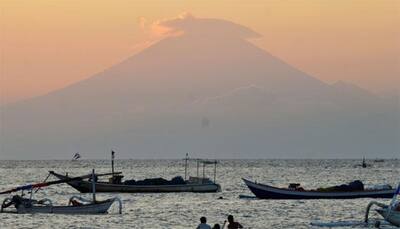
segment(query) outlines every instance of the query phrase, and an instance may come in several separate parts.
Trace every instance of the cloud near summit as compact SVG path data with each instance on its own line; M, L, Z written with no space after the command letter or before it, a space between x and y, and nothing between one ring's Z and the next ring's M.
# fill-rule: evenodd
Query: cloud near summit
M174 18L170 18L156 21L151 24L150 29L154 37L178 36L183 34L213 37L232 37L246 39L260 38L262 36L251 29L247 27L225 20L210 18L198 18L189 13L185 12ZM143 29L142 22L141 24Z

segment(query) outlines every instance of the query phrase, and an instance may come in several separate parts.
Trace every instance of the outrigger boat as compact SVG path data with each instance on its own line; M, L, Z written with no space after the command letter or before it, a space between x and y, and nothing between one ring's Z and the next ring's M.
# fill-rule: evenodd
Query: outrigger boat
M334 227L368 227L373 226L377 228L384 225L392 225L400 227L400 202L397 198L400 192L400 183L389 205L381 203L376 201L372 201L368 204L365 215L364 221L348 221L328 222L314 221L310 223L312 226L325 227L333 228ZM374 219L372 221L369 217L370 211L373 206L377 206L376 212L383 217L384 221L382 221L379 219Z
M185 178L177 177L169 181L161 178L152 179L148 179L140 181L136 181L132 180L122 181L123 176L121 172L114 172L114 153L112 150L111 170L112 168L111 176L108 181L100 181L95 178L95 188L97 192L102 192L147 193L176 192L196 192L200 193L215 192L221 191L221 186L216 183L216 178L217 160L190 159L186 154L185 163ZM92 182L89 180L80 179L82 180L76 180L65 182L80 192L85 193L92 192ZM197 165L197 177L190 177L187 180L188 166L188 161L196 161ZM205 177L205 167L210 164L214 165L214 179L213 181ZM53 171L48 172L59 179L64 180L69 178L67 174L65 175L60 174ZM202 164L203 170L203 176L199 177L199 172L200 164Z
M96 201L96 196L95 187L93 190L93 199L89 200L78 196L72 196L69 200L68 205L62 206L53 205L52 201L46 198L41 200L37 200L33 199L33 194L41 188L47 186L69 182L73 182L79 180L90 177L94 178L94 169L92 173L93 174L79 177L69 177L69 178L56 181L46 182L21 186L0 193L1 194L7 194L19 191L21 191L22 195L15 195L4 200L1 206L0 211L2 213L19 213L17 214L31 213L64 214L100 214L107 213L112 204L117 201L119 204L119 213L122 214L122 201L117 197L112 198L100 201ZM23 191L29 190L30 195L29 198L25 198ZM5 209L12 206L16 209L9 211ZM100 175L109 175L107 174L97 174Z
M396 190L395 189L363 190L338 191L322 190L324 191L314 190L305 190L302 188L298 188L299 184L293 184L288 188L282 188L274 187L269 185L257 183L246 179L243 180L250 190L257 198L264 199L342 199L365 198L392 198Z
M399 184L397 189L390 204L388 205L384 204L374 201L372 201L368 204L365 216L365 223L368 223L369 217L369 213L372 206L375 205L379 207L376 211L377 212L388 222L398 227L400 227L400 202L397 197L400 193L400 184Z

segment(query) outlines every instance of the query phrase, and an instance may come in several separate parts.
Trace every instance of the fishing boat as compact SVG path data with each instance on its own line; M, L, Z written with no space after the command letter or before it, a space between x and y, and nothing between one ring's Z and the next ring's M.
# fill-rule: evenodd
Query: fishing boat
M372 165L367 163L366 159L364 158L366 157L363 157L362 162L358 164L354 165L354 168L358 168L362 167L360 168L365 168L372 167Z
M372 201L368 204L367 209L365 215L365 223L368 223L369 219L369 214L370 210L374 205L378 206L378 209L375 209L386 221L398 227L400 227L400 202L397 197L400 193L400 184L399 184L391 201L389 205L384 204L376 201Z
M392 198L396 190L394 189L386 189L376 190L372 189L351 191L333 191L325 190L321 191L317 190L305 190L302 188L298 188L299 184L293 184L287 188L281 188L270 186L271 185L262 184L245 179L243 179L244 182L255 196L261 199L342 199L365 198Z
M386 161L383 159L382 159L377 158L373 161L377 163L382 163Z
M112 198L100 201L96 201L96 192L94 187L93 191L92 200L87 199L77 196L72 196L69 200L68 205L62 206L53 204L51 200L46 198L39 200L33 199L33 194L42 187L80 180L90 176L94 178L94 169L91 175L76 177L70 177L66 179L56 181L33 184L16 187L16 188L2 192L0 194L6 194L21 191L21 195L14 195L11 197L5 198L1 206L0 211L2 213L11 213L24 214L28 213L30 214L34 213L57 214L106 214L114 202L119 202L119 213L122 213L122 201L117 197ZM29 197L25 199L24 191L29 191ZM14 205L15 210L8 210L6 209Z
M67 206L61 206L53 205L51 200L47 199L37 200L30 198L25 198L19 195L15 195L11 198L7 198L3 201L0 212L15 213L21 214L30 213L37 213L60 214L101 214L106 213L111 206L117 199L114 198L101 201L96 201L95 203L85 199L79 198L76 196L71 197ZM10 206L14 206L17 211L6 211L5 209Z
M216 183L216 178L217 160L190 159L186 154L185 163L185 178L177 177L169 181L161 178L147 179L140 181L128 180L122 181L123 176L121 172L114 172L114 153L112 150L111 165L111 177L107 180L101 181L96 178L95 187L97 192L108 192L131 193L151 193L174 192L196 192L200 193L215 192L221 191L221 186ZM92 192L92 188L91 181L82 179L83 180L77 180L66 182L71 186L82 193ZM188 163L190 161L196 161L197 165L197 176L187 179ZM205 176L205 167L210 164L214 165L214 177L213 181ZM50 170L49 173L62 180L68 179L68 175L60 174ZM200 164L202 164L203 170L203 175L201 178L199 172L200 168Z

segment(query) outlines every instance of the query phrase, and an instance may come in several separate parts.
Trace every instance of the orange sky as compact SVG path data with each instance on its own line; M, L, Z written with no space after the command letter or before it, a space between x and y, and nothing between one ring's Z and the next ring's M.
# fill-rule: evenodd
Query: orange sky
M214 0L191 1L187 0L136 0L132 1L68 0L1 0L0 8L0 105L25 98L43 94L88 77L139 51L144 46L158 37L150 29L153 22L161 19L175 17L184 12L189 12L198 17L206 17L226 19L249 27L261 34L264 38L254 41L261 47L278 57L306 72L326 82L347 81L376 92L391 91L400 88L400 1L376 0L371 1L365 0L356 1L346 0L325 1L299 0L295 1L235 0L218 1Z

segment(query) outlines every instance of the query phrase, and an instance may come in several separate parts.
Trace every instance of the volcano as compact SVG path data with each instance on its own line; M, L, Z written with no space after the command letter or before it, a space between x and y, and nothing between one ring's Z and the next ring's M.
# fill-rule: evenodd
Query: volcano
M252 44L249 40L260 36L249 28L228 21L216 19L204 19L188 16L180 19L164 21L160 24L175 33L116 65L85 80L46 95L1 107L1 157L10 159L67 158L74 152L78 151L94 158L102 158L111 148L120 152L121 157L134 158L177 158L190 151L202 156L225 158L330 157L392 156L399 152L400 126L399 104L397 100L383 99L356 86L343 82L330 85L308 75Z

